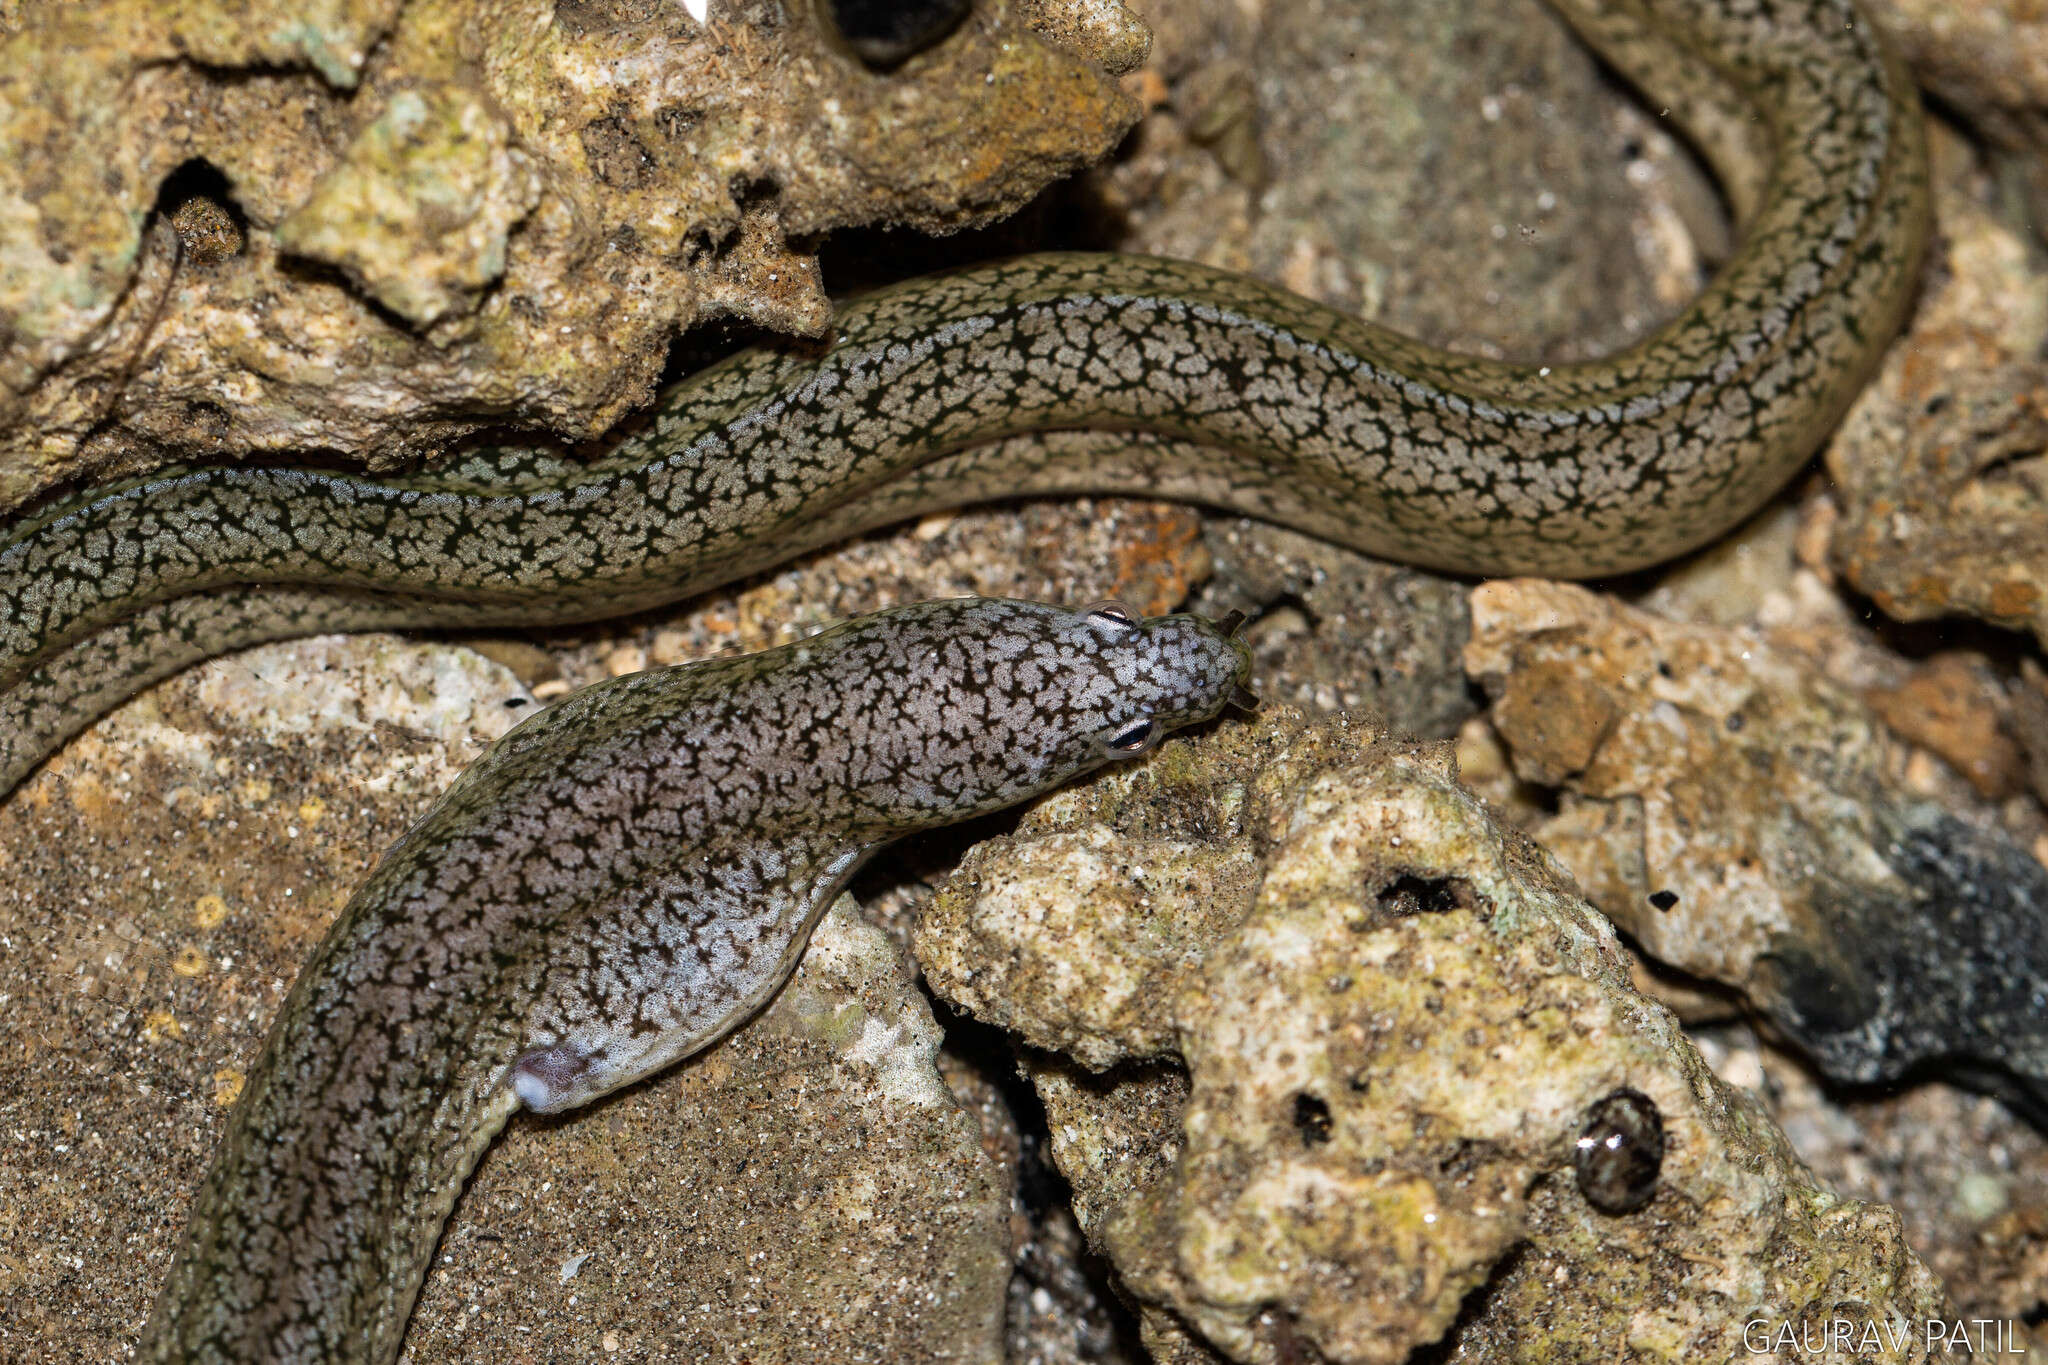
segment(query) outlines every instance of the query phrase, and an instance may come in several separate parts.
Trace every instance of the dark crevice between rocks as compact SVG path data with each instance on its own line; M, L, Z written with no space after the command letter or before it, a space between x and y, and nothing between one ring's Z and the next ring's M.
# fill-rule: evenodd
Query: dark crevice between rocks
M1888 616L1848 578L1840 578L1833 587L1848 609L1856 614L1879 648L1909 662L1920 663L1943 654L1961 653L1977 656L2002 679L2016 675L2023 660L2040 658L2040 650L2028 632L1960 614L1904 622Z
M140 252L143 259L169 257L169 267L154 285L146 283L152 273L146 266L135 269L115 310L117 314L133 303L146 311L146 318L133 341L124 343L129 351L118 373L105 383L98 400L98 410L80 446L87 450L122 425L122 399L145 358L183 272L208 270L243 253L248 239L248 224L221 171L205 158L194 157L180 164L166 176L142 227ZM202 415L208 429L220 430L225 424Z
M824 26L869 69L881 73L892 71L914 56L936 46L952 33L973 9L973 0L817 0L817 9Z
M377 299L340 265L281 252L274 265L278 275L300 287L328 286L342 291L371 314L392 334L424 347L426 343L418 339L419 328L411 321ZM483 298L497 290L503 281L494 281L483 293ZM295 452L293 463L298 463Z
M1016 1206L1033 1229L1033 1237L1018 1252L1012 1273L1052 1296L1077 1323L1077 1348L1082 1359L1145 1359L1137 1316L1121 1296L1109 1261L1089 1246L1074 1260L1052 1249L1044 1231L1052 1218L1071 1218L1072 1189L1051 1156L1049 1123L1045 1108L1019 1059L1025 1049L1002 1030L962 1013L943 1000L928 996L936 1019L944 1031L946 1054L969 1068L999 1093L1019 1136L1015 1194ZM1101 1079L1106 1086L1127 1073L1121 1070ZM1037 1053L1048 1064L1057 1061L1052 1053Z
M819 242L818 256L828 295L837 300L909 279L1041 251L1106 251L1115 249L1128 233L1121 216L1101 199L1084 173L1049 185L1015 213L999 221L938 238L909 228L868 227L840 229Z
M914 834L887 847L857 873L848 888L861 903L870 903L887 889L923 884L920 905L958 866L968 850L982 843L1013 834L1029 807L1014 807L979 816L967 821Z
M1508 1282L1531 1251L1531 1243L1523 1241L1510 1248L1494 1266L1486 1281L1467 1293L1461 1302L1459 1313L1451 1326L1441 1338L1410 1353L1406 1365L1445 1365L1457 1355L1465 1337L1476 1329L1489 1330L1490 1325L1482 1325L1491 1301ZM1476 1355L1482 1357L1490 1355L1484 1343L1477 1343ZM1517 1324L1533 1330L1537 1324Z
M1687 997L1682 1008L1665 998L1664 1003L1675 1010L1687 1029L1745 1019L1753 1013L1753 1004L1742 990L1727 982L1695 974L1657 958L1641 941L1619 924L1613 924L1617 936L1636 958L1647 977Z

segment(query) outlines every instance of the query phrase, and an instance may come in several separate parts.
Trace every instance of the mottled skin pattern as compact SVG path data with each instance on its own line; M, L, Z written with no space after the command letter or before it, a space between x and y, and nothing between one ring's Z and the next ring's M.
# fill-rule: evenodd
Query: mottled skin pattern
M144 1343L154 1360L385 1361L394 1356L441 1227L481 1151L520 1102L547 1113L581 1104L708 1045L751 1014L787 977L818 915L867 855L898 836L1004 808L1114 759L1144 753L1166 730L1216 715L1250 671L1249 653L1210 622L1184 615L1136 621L1118 608L1078 612L1023 602L965 599L898 607L763 654L636 674L585 689L509 732L469 769L394 849L341 914L291 992L191 1214L187 1242Z
M1553 0L1605 54L1695 134L1747 226L1742 252L1682 316L1643 346L1596 363L1537 369L1450 355L1248 280L1162 259L1043 255L899 287L846 307L828 351L754 349L675 387L643 430L591 465L509 450L408 479L245 467L172 471L94 489L20 520L0 536L0 795L111 704L196 660L250 643L325 630L583 621L671 601L864 529L967 501L1046 491L1130 491L1202 501L1291 524L1381 555L1472 573L1602 574L1662 561L1712 538L1757 505L1804 459L1859 387L1906 309L1928 223L1924 155L1914 92L1849 0ZM888 838L1010 803L1097 764L1143 704L1161 729L1215 712L1245 669L1242 652L1196 621L1129 623L1014 604L946 604L890 612L771 655L629 678L580 694L518 728L463 777L352 901L293 990L204 1188L146 1345L155 1360L389 1360L460 1182L513 1107L567 1108L717 1039L775 989L820 908L863 856Z
M1595 363L1547 368L1508 366L1441 352L1252 281L1169 260L1073 255L1031 257L902 286L848 306L824 355L768 348L744 353L670 390L647 427L593 465L500 451L457 470L391 480L315 470L205 468L101 487L20 523L0 543L0 793L117 699L195 660L242 644L319 629L582 621L670 601L852 533L943 506L1034 491L1129 491L1199 500L1287 523L1377 554L1460 571L1591 575L1637 568L1698 546L1759 505L1806 457L1866 377L1907 304L1926 227L1924 152L1913 90L1848 0L1574 0L1565 7L1597 43L1694 128L1748 219L1744 250L1682 316L1644 346Z

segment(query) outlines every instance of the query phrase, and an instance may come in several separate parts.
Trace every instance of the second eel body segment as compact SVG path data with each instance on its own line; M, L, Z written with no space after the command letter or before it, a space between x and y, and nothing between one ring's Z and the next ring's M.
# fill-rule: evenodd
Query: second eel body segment
M1907 306L1928 221L1924 153L1912 87L1850 0L1557 0L1582 33L1683 121L1718 169L1746 230L1743 249L1698 301L1642 347L1590 364L1537 369L1449 355L1260 284L1184 263L1108 256L1044 255L909 284L848 305L823 355L766 348L739 354L667 392L647 427L590 465L507 451L408 478L238 467L173 470L93 489L22 518L0 535L0 797L101 711L190 662L261 640L336 629L529 624L598 618L674 600L855 532L960 502L1035 492L1126 491L1192 499L1279 521L1379 554L1460 571L1592 575L1652 564L1705 542L1762 502L1810 452L1867 376ZM611 684L528 721L463 777L349 905L287 1003L204 1189L148 1345L157 1360L389 1360L460 1181L512 1108L574 1105L722 1035L780 982L825 898L878 841L1026 795L1221 706L1243 657L1213 630L1002 604L944 605L869 618L785 652ZM719 834L675 755L759 776L759 799ZM925 683L976 701L919 713L883 684L906 659L927 659ZM1081 710L1153 685L1151 722ZM1181 642L1175 660L1116 654L1152 635ZM805 781L838 764L846 800L819 799ZM842 745L865 726L886 757L855 760ZM1059 759L1038 765L1020 735L1056 735ZM1001 665L1011 683L953 687ZM1016 672L1041 647L1064 665ZM819 726L815 743L776 719Z

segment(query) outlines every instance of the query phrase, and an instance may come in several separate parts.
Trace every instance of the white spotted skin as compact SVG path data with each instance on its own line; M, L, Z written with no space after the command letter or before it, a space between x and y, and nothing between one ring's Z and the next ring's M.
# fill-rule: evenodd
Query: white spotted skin
M145 1339L145 1357L161 1361L386 1361L394 1356L439 1231L475 1161L517 1104L552 1113L584 1104L706 1046L749 1017L788 977L819 914L872 851L901 836L1007 807L1116 759L1110 743L1149 721L1152 736L1216 716L1250 672L1246 647L1199 617L1148 618L990 599L960 599L894 608L764 654L635 674L582 690L504 735L400 841L345 908L291 991L192 1211L186 1242Z

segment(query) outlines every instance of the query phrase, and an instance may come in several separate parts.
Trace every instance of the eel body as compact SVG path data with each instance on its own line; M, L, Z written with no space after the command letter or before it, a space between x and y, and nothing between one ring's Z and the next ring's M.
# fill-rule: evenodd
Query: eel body
M766 653L636 674L593 686L532 717L495 743L398 844L348 904L296 982L239 1102L226 1140L194 1203L184 1246L145 1339L145 1357L161 1361L380 1362L393 1358L443 1224L476 1160L515 1107L557 1113L632 1082L714 1041L752 1013L788 976L817 917L869 853L899 836L1009 806L1109 761L1145 753L1167 730L1216 715L1246 679L1250 656L1224 629L1190 615L1139 620L1114 605L1083 611L992 599L962 599L897 607Z
M1658 563L1707 541L1756 507L1805 459L1867 377L1909 303L1928 219L1919 107L1903 71L1850 0L1555 0L1585 36L1684 125L1717 169L1746 232L1741 250L1696 302L1641 347L1586 365L1523 368L1445 353L1255 282L1185 263L1113 256L1041 255L904 285L847 305L828 349L751 349L668 390L644 427L589 464L507 449L406 478L253 466L177 469L86 490L0 530L0 798L66 739L132 692L197 660L260 641L331 630L526 625L600 618L675 600L865 529L964 502L1033 493L1131 492L1190 499L1285 523L1374 553L1460 572L1593 576ZM516 729L456 784L350 903L293 989L203 1189L145 1347L155 1360L390 1360L433 1246L467 1172L512 1108L574 1105L720 1037L781 982L822 904L879 842L1027 796L1219 706L1244 669L1243 653L1205 625L987 603L905 608L763 656L624 679L578 695ZM1147 697L1151 730L1121 709Z
M93 489L23 520L0 537L0 794L111 704L194 661L256 641L334 629L526 625L594 619L669 602L865 529L951 505L1024 493L1121 491L1186 498L1278 521L1384 556L1470 573L1609 574L1658 562L1703 543L1760 505L1807 456L1867 376L1906 308L1927 224L1925 156L1914 90L1850 0L1573 0L1563 6L1600 49L1684 120L1717 167L1746 226L1743 248L1699 299L1645 345L1594 363L1552 367L1509 366L1439 351L1265 285L1179 261L1099 255L1039 255L900 286L846 306L824 354L766 347L742 353L668 390L646 427L591 464L499 450L452 470L394 479L307 469L221 467L175 470Z

